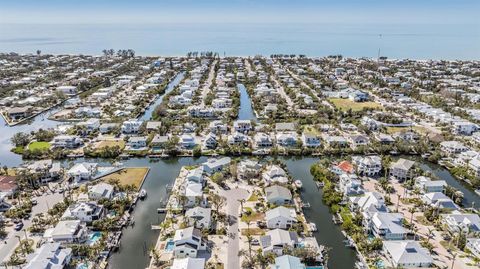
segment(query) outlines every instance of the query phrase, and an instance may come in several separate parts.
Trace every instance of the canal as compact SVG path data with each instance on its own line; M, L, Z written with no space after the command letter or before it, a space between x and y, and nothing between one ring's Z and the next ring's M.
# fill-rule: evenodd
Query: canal
M256 117L254 109L253 110L251 99L246 88L243 84L240 83L236 85L240 93L240 108L238 114L238 120L251 120L255 122L257 122L257 117Z

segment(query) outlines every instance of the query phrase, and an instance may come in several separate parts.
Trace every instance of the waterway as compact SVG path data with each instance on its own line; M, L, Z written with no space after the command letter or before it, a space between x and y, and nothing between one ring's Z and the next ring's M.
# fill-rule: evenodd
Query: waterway
M236 119L243 120L251 120L255 122L257 121L257 118L254 109L253 110L251 99L246 88L243 84L240 83L236 85L240 93L240 108L238 114L238 118Z
M173 80L168 84L166 89L164 93L156 98L156 99L146 110L139 118L139 119L144 121L151 120L154 111L155 111L156 107L160 105L162 102L165 96L170 92L183 80L185 74L186 73L182 72L178 74L177 74Z

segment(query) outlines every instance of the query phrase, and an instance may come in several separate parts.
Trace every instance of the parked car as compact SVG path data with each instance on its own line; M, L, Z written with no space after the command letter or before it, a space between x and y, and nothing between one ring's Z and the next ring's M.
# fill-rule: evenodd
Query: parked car
M24 226L23 222L20 222L16 224L14 228L15 231L20 231L23 227Z
M32 199L31 202L33 206L34 204L34 206L38 204L38 201L36 199Z

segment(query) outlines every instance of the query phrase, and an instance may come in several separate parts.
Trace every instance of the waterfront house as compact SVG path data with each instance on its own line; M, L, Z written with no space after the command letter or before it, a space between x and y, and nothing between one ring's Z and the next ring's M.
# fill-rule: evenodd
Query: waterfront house
M480 258L480 238L467 238L467 240L465 248L471 252L476 258Z
M207 249L207 245L202 238L201 231L193 227L188 228L176 230L173 240L174 244L173 255L176 259L179 258L187 258L185 257L196 258L199 251L205 250Z
M173 260L173 264L172 265L169 269L204 269L205 267L205 259L203 258L192 258L188 257L186 258L177 258Z
M78 163L68 170L67 173L68 178L72 180L77 183L83 180L90 180L97 173L98 165L97 163L93 163L81 162L83 163Z
M239 132L235 131L234 133L228 136L228 144L233 145L241 145L246 146L249 144L250 138L246 134Z
M192 149L196 144L195 138L190 134L182 134L180 137L179 144L181 148L186 149Z
M161 128L162 124L160 121L147 121L146 126L146 130L149 132L156 132Z
M426 204L436 208L448 210L455 210L459 209L458 205L457 205L448 197L444 194L440 192L432 192L428 193L425 193L421 198L422 201Z
M165 148L166 145L168 141L168 136L164 136L157 134L156 133L150 142L150 146L155 150L158 149Z
M208 149L214 149L216 148L218 144L218 140L216 134L211 132L212 133L207 134L203 142L203 146Z
M85 127L86 131L90 133L91 132L93 132L99 129L100 125L100 121L99 119L91 118L86 121L78 123L79 126L81 126Z
M271 147L273 146L273 142L270 136L270 135L267 134L262 132L256 132L254 136L254 146L258 148L262 148Z
M72 96L76 94L77 94L77 87L75 86L60 86L56 88L56 91L64 94L68 96Z
M5 193L0 193L0 212L5 212L9 210L12 206L11 204L6 201L8 195ZM3 220L3 215L0 215L0 220Z
M321 141L319 136L307 132L303 132L301 138L301 140L303 144L303 146L311 148L313 148L321 146Z
M186 199L186 200L183 206L186 207L192 207L196 206L200 204L205 204L205 200L203 196L203 186L201 183L193 182L186 182L186 184L184 187L184 195Z
M17 191L18 187L17 182L17 177L15 176L6 176L0 175L0 194L4 194L6 196L10 196L14 195Z
M26 261L26 265L22 268L27 269L60 269L64 268L68 266L72 257L72 249L68 248L62 247L60 243L45 243L35 250L35 252L27 256Z
M230 157L224 157L222 158L212 158L208 160L209 161L203 163L203 167L205 172L210 175L215 174L213 173L219 172L226 168L230 165L231 159Z
M14 120L19 120L28 117L32 114L32 107L28 106L24 106L26 107L13 107L7 110L7 114L10 119L16 121Z
M87 106L89 107L79 107L74 110L74 116L78 118L100 118L102 114L102 112L101 108L97 107L91 107Z
M480 218L478 214L454 212L450 214L441 214L442 224L444 224L448 230L453 233L457 233L461 231L464 232L471 232L476 233L480 232Z
M147 146L147 137L145 136L132 136L134 137L129 137L127 144L126 144L129 150L142 150L146 148Z
M236 120L233 126L235 131L243 133L248 133L248 132L253 130L253 126L250 120Z
M99 126L99 132L102 134L106 134L111 132L117 128L118 124L114 123L104 123Z
M328 146L332 148L338 147L343 148L348 146L348 140L344 137L342 136L326 135L325 134L324 139L325 141Z
M114 191L114 187L112 185L105 183L99 183L89 187L88 191L88 195L89 199L93 200L97 200L106 199L108 200L112 199Z
M69 206L65 211L63 215L62 214L62 219L74 219L79 220L86 223L92 223L93 221L100 220L104 215L104 209L103 205L100 205L95 202L79 202Z
M414 176L414 166L415 162L413 161L401 158L396 161L396 162L391 164L390 167L389 175L399 181L402 181L410 179Z
M185 216L187 220L187 222L189 226L193 226L198 229L209 229L211 225L211 208L206 208L200 207L196 206L198 207L191 208L186 211Z
M383 197L380 193L376 192L366 192L362 195L349 197L349 206L352 212L358 211L366 214L371 215L376 212L387 212L388 210Z
M395 140L391 135L380 133L376 133L374 136L374 137L379 143L384 144L391 144L395 142Z
M261 167L261 166L257 161L250 159L245 159L241 161L240 161L237 166L237 179L242 180L246 180L256 178L260 175Z
M83 143L82 139L77 136L69 135L58 135L60 136L55 136L51 142L52 147L57 148L64 148L71 149L76 148L82 145L83 145Z
M346 196L353 196L360 195L364 193L364 190L362 186L362 183L355 174L347 174L345 173L340 175L340 179L338 187L340 191L341 192Z
M44 236L48 240L53 242L64 243L80 243L84 242L87 238L87 229L84 223L79 220L60 220L54 228L46 230Z
M346 161L341 161L340 163L332 165L331 167L331 171L336 174L339 175L346 174L350 174L354 173L354 168L352 164L350 162Z
M219 120L214 120L210 122L209 125L210 132L217 134L226 134L228 131L228 127L226 124Z
M359 134L354 134L349 136L349 140L351 145L353 149L355 149L362 146L367 146L369 142L369 138L367 136Z
M415 184L421 191L425 193L432 192L443 192L445 188L448 184L443 180L433 180L433 181L429 178L424 176L420 176L415 178Z
M287 175L285 171L280 167L276 165L272 165L268 167L267 167L266 171L263 172L262 177L264 181L268 184L277 183L281 183L283 184L288 183L289 180Z
M42 160L36 161L32 163L27 166L27 169L30 173L35 174L38 179L41 183L46 183L50 181L55 180L59 178L62 172L62 170L61 166L59 162L53 162L52 160L46 159L48 160Z
M297 247L299 241L297 233L293 231L288 231L280 229L276 229L267 231L265 236L260 236L260 244L262 248L262 252L264 255L268 253L272 253L278 256L283 255L283 250L286 248L294 249L293 248Z
M144 122L139 120L133 119L129 119L131 120L124 121L121 126L121 129L122 133L127 134L135 134L139 132L140 128L143 123Z
M279 205L291 204L292 202L292 195L289 189L279 185L272 185L272 186L265 188L265 197L267 202L272 204Z
M463 143L456 141L444 141L440 143L441 150L445 153L449 155L457 154L465 151L469 150L469 148L463 145Z
M301 262L300 258L293 256L288 255L284 255L275 258L275 263L268 269L303 269L308 268Z
M479 129L478 125L468 121L462 120L460 121L453 122L452 129L454 134L457 135L465 135L469 136L473 134L475 132L479 130Z
M281 132L276 134L276 143L281 146L286 147L293 147L297 145L297 134L296 132L288 131L290 132L284 131L286 132Z
M385 240L402 240L406 237L408 233L408 229L404 228L402 224L404 218L403 214L399 213L375 212L370 219L364 221L367 223L367 229L376 237L381 238Z
M368 176L370 177L379 175L382 169L382 165L381 158L377 155L373 155L369 156L353 156L352 159L353 164L356 166L357 172L358 174Z
M273 209L266 211L265 215L267 226L267 228L272 229L280 228L281 229L289 229L293 224L297 222L295 209L291 208L287 208L282 206L280 206Z
M433 260L428 250L420 246L418 242L414 241L404 240L398 241L383 241L383 249L387 257L395 268L408 268L429 267L433 264Z
M186 178L188 182L193 182L203 184L204 180L203 175L203 166L201 166L194 169L188 170L188 172Z

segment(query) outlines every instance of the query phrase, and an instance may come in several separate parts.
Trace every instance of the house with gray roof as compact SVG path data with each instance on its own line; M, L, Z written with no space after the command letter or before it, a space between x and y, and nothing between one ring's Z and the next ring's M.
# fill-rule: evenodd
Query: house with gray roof
M400 159L390 165L390 168L389 175L400 181L402 181L407 180L412 178L414 173L414 166L415 162L407 159L400 158Z
M375 212L371 219L367 224L367 229L371 231L374 236L381 238L385 240L403 240L408 233L407 229L403 227L402 222L404 218L403 214L399 213Z
M480 216L477 214L465 213L461 213L456 211L450 214L442 214L441 217L443 221L442 223L446 225L447 228L450 232L457 233L460 231L466 232L470 231L471 232L480 232Z
M287 208L282 206L280 206L273 209L266 211L265 215L267 226L270 229L280 228L283 229L289 229L293 224L297 222L295 209L291 208Z
M263 254L272 253L276 254L277 256L281 256L285 247L292 248L297 248L299 241L297 233L293 231L288 231L280 229L275 229L267 232L265 236L260 237L260 246L261 244Z
M173 253L175 258L185 258L187 257L196 258L199 251L206 250L207 248L206 242L202 239L202 235L200 230L193 227L188 228L176 230L175 234L173 239L174 245Z
M272 185L272 186L265 188L265 191L266 201L273 204L277 205L281 205L290 204L292 201L292 195L289 189L279 185Z
M60 243L45 243L33 253L27 256L27 264L22 268L27 269L62 269L66 267L70 262L72 255L72 249L68 248L62 247Z
M402 240L398 241L383 241L383 249L386 255L392 264L394 268L408 268L429 267L433 264L433 260L428 250L420 246L419 242L413 241Z
M209 229L211 225L211 208L206 208L200 207L196 206L198 207L191 208L186 211L185 216L189 225L193 226L198 229Z
M275 260L275 264L271 265L269 269L304 269L307 267L301 262L300 258L294 256L288 255L282 255L284 256L276 257Z

